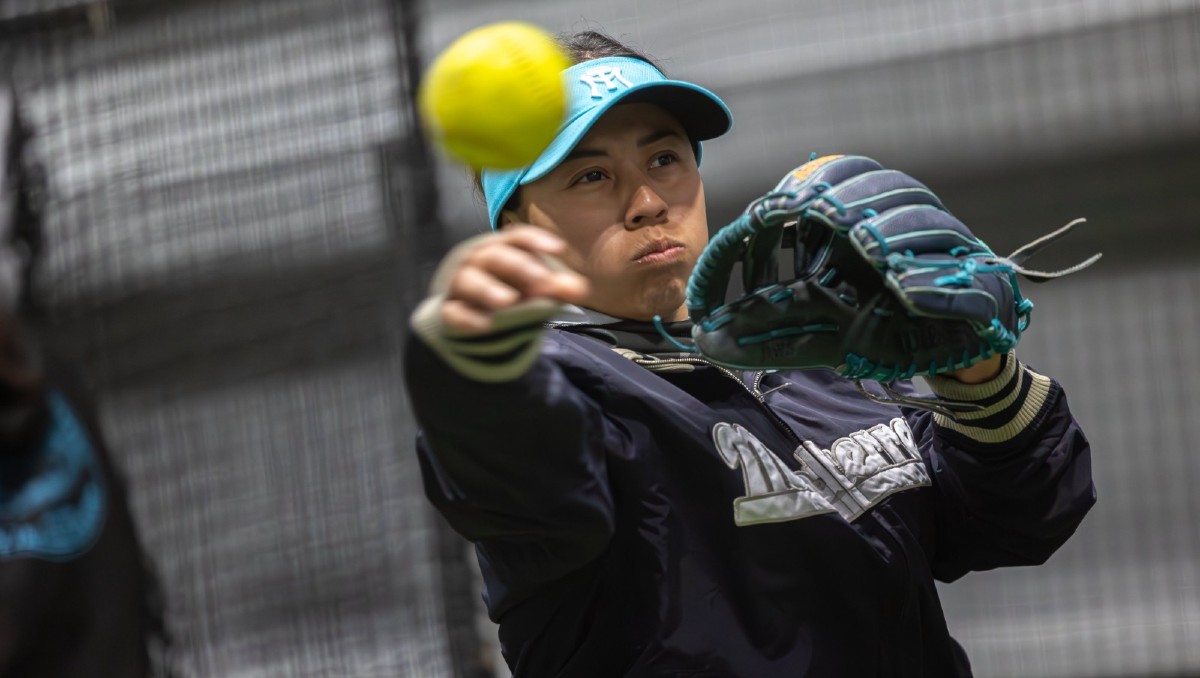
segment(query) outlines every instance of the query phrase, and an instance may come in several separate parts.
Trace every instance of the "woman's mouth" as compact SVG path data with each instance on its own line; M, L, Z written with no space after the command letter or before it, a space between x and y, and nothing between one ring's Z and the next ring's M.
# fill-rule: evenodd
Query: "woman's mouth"
M639 249L632 260L640 264L662 264L674 262L682 258L686 248L683 244L673 240L655 240Z

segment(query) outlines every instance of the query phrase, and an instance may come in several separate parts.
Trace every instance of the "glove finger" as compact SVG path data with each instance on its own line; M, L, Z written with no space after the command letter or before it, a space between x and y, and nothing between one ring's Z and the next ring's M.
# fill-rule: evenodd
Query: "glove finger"
M805 213L807 218L824 222L844 234L871 212L880 213L906 205L928 205L941 209L945 209L939 199L925 185L908 175L898 171L881 169L864 173L844 181L823 192L814 200Z
M978 255L993 256L991 250L954 216L932 205L906 205L886 211L857 223L850 229L849 237L859 253L879 268L884 268L888 257L894 253L900 253L910 257L941 252L957 258Z
M979 259L960 259L946 255L927 255L913 259L899 268L889 268L886 277L887 285L897 294L908 309L917 314L933 317L963 319L989 327L995 319L1009 331L1016 330L1015 296L1011 277L1011 270L1002 264L991 264Z
M856 176L883 169L877 161L863 156L849 155L832 155L816 158L796 168L783 177L776 187L774 192L800 192L811 189L817 184L824 183L832 186L840 184Z
M832 155L817 158L796 168L783 177L772 191L750 204L746 211L761 223L775 225L800 216L800 212L822 192L857 175L882 169L881 165L872 159L861 156Z

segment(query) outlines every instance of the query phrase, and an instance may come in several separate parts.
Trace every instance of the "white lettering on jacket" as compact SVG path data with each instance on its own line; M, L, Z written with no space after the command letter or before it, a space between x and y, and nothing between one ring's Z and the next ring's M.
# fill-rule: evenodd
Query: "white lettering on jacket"
M793 453L800 466L799 470L791 469L748 430L737 424L719 423L713 427L712 434L717 451L729 468L742 471L746 494L734 501L734 520L739 525L787 521L835 511L847 521L855 520L887 497L897 492L931 484L910 428L903 418L895 418L890 422L852 433L835 441L825 450L806 440Z

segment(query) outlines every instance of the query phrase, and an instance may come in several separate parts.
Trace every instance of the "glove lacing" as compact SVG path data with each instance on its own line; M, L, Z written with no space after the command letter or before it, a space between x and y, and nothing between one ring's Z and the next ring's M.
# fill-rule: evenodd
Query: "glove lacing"
M1015 275L1019 274L1034 282L1039 283L1073 274L1091 266L1102 257L1102 253L1097 253L1075 265L1055 271L1039 271L1026 268L1022 264L1042 249L1067 235L1076 227L1086 222L1085 218L1079 218L1018 248L1007 257L987 257L980 260L972 259L949 265L961 269L959 273L940 279L938 284L956 284L958 276L973 274L977 271L1007 271L1010 276L1018 318L1017 332L1013 332L1004 327L997 318L991 321L993 336L980 347L982 357L987 358L1014 348L1020 335L1029 325L1033 303L1021 294ZM869 391L864 385L862 377L885 369L860 356L848 354L842 375L854 379L857 389L867 398L878 403L917 408L937 413L955 420L957 415L980 410L984 407L976 403L936 397L913 397L897 392L881 379L871 379L879 382L886 395L882 397ZM919 368L914 363L904 367L893 365L891 379L911 379ZM955 357L950 356L940 371L934 365L932 371L947 372L956 369ZM964 355L962 365L970 365L969 356ZM922 265L929 266L931 262L922 262Z

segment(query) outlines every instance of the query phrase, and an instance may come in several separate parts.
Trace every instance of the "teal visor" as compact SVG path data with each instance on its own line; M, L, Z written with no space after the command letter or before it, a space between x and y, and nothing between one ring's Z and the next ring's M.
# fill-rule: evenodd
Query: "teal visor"
M629 57L607 57L577 64L563 71L568 100L567 116L556 137L539 157L528 166L514 170L484 170L481 176L491 227L497 230L502 209L520 186L534 182L552 171L568 155L602 115L619 103L652 103L672 114L684 127L696 151L697 163L700 158L700 142L725 134L732 127L732 116L727 106L713 93L694 84L669 79L647 62Z

